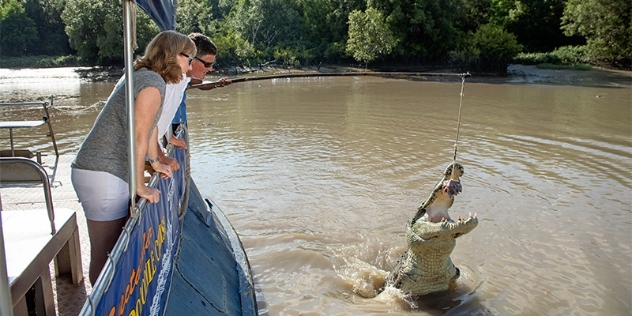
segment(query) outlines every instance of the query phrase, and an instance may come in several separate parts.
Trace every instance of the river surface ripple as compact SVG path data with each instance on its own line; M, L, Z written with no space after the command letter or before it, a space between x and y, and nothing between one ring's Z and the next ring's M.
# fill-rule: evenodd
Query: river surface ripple
M628 85L616 87L466 82L464 90L456 160L464 166L463 189L451 209L452 218L477 212L480 222L475 230L459 238L451 259L463 271L454 288L413 302L394 290L375 296L375 290L406 248L405 226L440 178L443 170L452 160L457 129L461 80L430 81L365 77L323 77L245 82L212 91L190 91L188 109L192 158L192 174L199 188L219 205L240 235L254 272L261 313L272 315L365 315L418 313L424 315L630 315L632 294L632 88ZM73 79L55 84L41 85L0 81L0 98L7 100L58 94L54 112L56 133L63 153L75 153L112 88L113 83L88 83ZM3 118L24 115L2 109ZM32 146L47 146L33 141Z

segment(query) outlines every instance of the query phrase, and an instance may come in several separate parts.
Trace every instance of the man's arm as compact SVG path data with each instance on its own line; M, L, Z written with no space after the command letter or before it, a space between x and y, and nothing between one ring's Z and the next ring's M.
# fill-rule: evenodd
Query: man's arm
M203 81L199 79L192 78L190 88L196 88L202 90L211 90L215 88L223 87L232 84L232 80L226 77L223 77L216 81L203 83Z

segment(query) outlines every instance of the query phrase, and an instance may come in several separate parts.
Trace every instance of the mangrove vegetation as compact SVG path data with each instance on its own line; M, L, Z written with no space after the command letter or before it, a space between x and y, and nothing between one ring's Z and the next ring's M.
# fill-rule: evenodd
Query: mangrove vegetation
M239 67L250 68L272 64L296 68L324 64L351 64L373 67L437 65L478 72L505 72L508 63L576 65L594 65L630 69L632 60L632 3L628 0L325 0L178 0L177 5L177 30L183 33L200 32L210 36L219 48L218 67ZM123 53L121 0L2 0L0 7L0 67L22 66L39 67L77 65L121 66ZM138 54L159 30L152 20L139 8L136 22Z

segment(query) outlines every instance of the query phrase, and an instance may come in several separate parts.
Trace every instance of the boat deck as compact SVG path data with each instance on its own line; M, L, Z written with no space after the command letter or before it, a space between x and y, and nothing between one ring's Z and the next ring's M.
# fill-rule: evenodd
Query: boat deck
M55 171L55 155L42 156L42 164L49 175L55 175L51 188L54 209L63 209L75 211L78 226L82 265L84 278L77 285L73 284L70 276L55 277L55 269L52 261L49 266L49 270L52 282L52 287L55 300L54 302L57 315L70 316L78 315L92 289L88 277L90 254L90 248L85 216L77 198L70 179L70 163L74 160L74 155L60 155ZM2 211L7 213L25 211L37 209L45 209L46 205L41 185L26 185L0 184L0 193L2 204Z
M257 315L257 309L252 276L247 258L238 236L220 209L200 193L191 179L189 202L184 222L180 254L175 260L175 269L170 297L167 303L166 315L198 314L221 315ZM83 279L75 285L70 275L55 278L55 267L52 261L48 266L54 299L55 311L57 315L72 316L78 315L92 290L88 277L90 254L90 248L85 215L77 198L70 179L70 165L74 158L74 155L61 155L58 160L56 170L51 169L55 164L55 156L42 156L42 164L49 175L55 175L51 188L54 209L59 209L60 218L67 212L74 213L78 227ZM46 208L42 186L4 184L0 184L3 218L13 212L17 214L29 210Z

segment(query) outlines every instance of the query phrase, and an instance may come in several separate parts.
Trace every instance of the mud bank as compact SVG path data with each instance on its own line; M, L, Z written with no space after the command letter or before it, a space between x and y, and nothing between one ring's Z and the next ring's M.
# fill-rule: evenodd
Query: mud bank
M596 68L587 71L575 70L562 70L540 69L534 66L514 64L509 66L505 75L486 75L473 73L467 82L496 83L537 84L617 87L632 87L632 71L615 70ZM266 67L246 69L231 69L227 71L213 72L207 75L207 80L212 80L224 76L231 78L247 76L280 75L292 73L315 73L362 72L366 69L353 67L332 65L326 65L319 67L306 67L302 69L289 69L278 67ZM122 68L106 67L80 67L76 68L63 68L64 72L74 71L73 79L91 82L116 82L124 73ZM0 82L13 79L17 76L23 79L29 76L36 80L41 74L35 69L0 69ZM422 72L437 72L450 73L455 71L444 69L422 70L416 69L407 71ZM55 69L46 69L47 73L56 73ZM427 80L444 80L442 79L428 77ZM408 70L402 69L396 71L403 72Z

